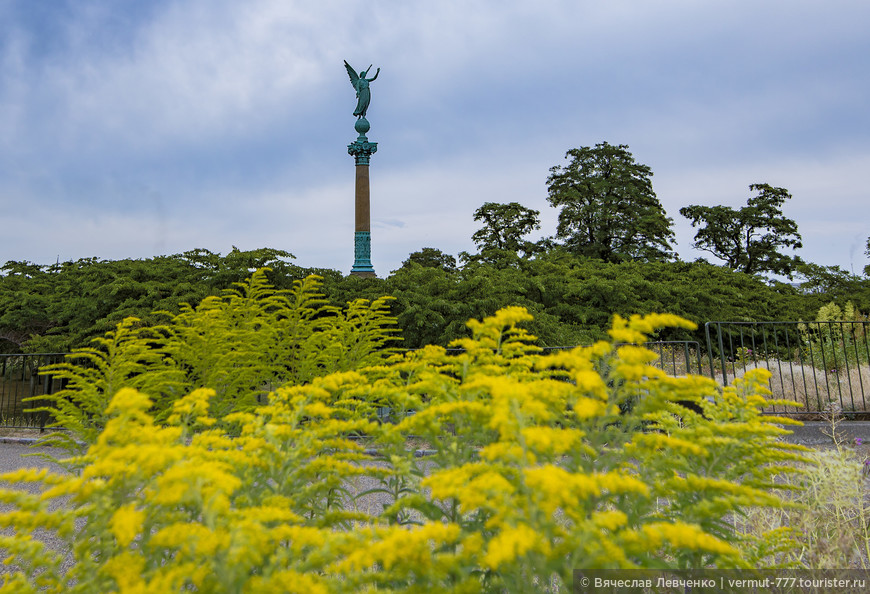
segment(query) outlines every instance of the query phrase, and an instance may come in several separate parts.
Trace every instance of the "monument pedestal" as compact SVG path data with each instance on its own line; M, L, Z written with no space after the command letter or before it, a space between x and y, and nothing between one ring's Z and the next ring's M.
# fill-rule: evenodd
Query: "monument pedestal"
M370 128L369 122L362 116L356 121L355 128L359 135L356 141L348 145L348 153L354 157L356 166L355 201L354 261L351 271L352 275L361 277L374 278L376 274L371 263L370 199L369 163L371 155L377 151L377 143L369 142L365 134Z

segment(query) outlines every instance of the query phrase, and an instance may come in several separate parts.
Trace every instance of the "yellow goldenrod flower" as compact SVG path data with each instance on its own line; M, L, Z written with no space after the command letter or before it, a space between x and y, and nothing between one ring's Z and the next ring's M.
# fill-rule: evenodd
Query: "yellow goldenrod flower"
M487 551L482 560L484 566L491 569L496 569L505 564L513 561L539 545L540 536L532 527L525 525L521 525L514 527L506 527L490 541Z
M586 420L607 414L607 404L599 400L595 400L588 398L582 397L573 403L574 413L579 420Z
M298 572L291 570L281 570L272 573L267 577L256 576L252 578L246 591L261 594L327 594L331 591L316 574Z
M119 592L143 593L147 591L145 585L142 575L145 565L145 559L140 555L130 551L125 551L120 554L106 560L101 567L100 573L112 578L116 582Z
M731 556L740 554L735 548L723 541L705 532L698 526L680 522L670 523L659 522L642 526L642 532L648 540L650 545L654 548L666 543L677 549L684 549L704 551Z
M113 534L120 547L125 548L132 542L141 531L145 516L144 512L136 509L135 503L130 503L119 508L112 516L110 523L110 527Z

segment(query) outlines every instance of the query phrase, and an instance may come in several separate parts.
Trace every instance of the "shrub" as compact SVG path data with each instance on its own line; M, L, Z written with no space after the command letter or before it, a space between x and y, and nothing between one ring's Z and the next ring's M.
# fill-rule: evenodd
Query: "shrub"
M854 305L849 301L842 310L835 302L831 302L819 309L815 322L799 325L803 349L808 360L817 368L831 370L844 370L867 363L870 359L870 348L866 334L868 318L855 309Z
M577 568L755 567L792 542L786 529L750 536L733 531L731 518L753 507L780 507L773 476L791 471L801 449L778 441L788 420L760 416L768 404L765 371L754 371L723 390L704 377L669 378L650 364L656 356L640 346L658 326L689 324L670 314L614 319L610 342L544 355L519 325L531 318L522 308L505 308L490 318L468 322L473 337L455 342L465 350L457 355L435 346L298 383L290 380L270 393L265 404L224 413L216 386L201 386L160 408L162 379L149 380L150 368L125 379L137 385L106 391L105 425L83 455L66 462L80 471L65 475L25 470L2 476L9 483L41 483L39 496L3 489L0 500L13 508L0 515L0 525L16 528L14 535L0 537L12 570L2 577L8 591L245 591L249 592L446 591L454 592L566 590ZM31 536L35 528L52 531L69 544L71 565ZM375 423L375 409L388 406L399 420L394 424ZM432 455L420 459L408 442L424 443ZM357 324L363 342L380 331ZM694 401L704 414L693 413L677 402ZM116 351L110 368L120 369L123 350ZM179 336L176 319L164 333ZM229 299L228 310L244 305ZM272 361L249 360L267 367Z
M76 442L93 443L106 423L109 402L118 390L127 386L147 393L152 402L151 414L162 422L177 399L202 386L215 390L209 401L210 413L220 419L231 412L248 409L263 401L274 386L299 384L336 371L346 371L383 361L396 351L389 346L397 332L395 319L389 315L387 296L370 302L362 299L349 302L344 310L328 305L320 290L320 278L313 275L295 282L291 290L277 290L266 281L266 269L260 270L244 283L238 283L219 297L207 297L195 308L184 303L176 316L164 311L165 325L146 325L136 318L127 318L104 337L95 339L93 347L76 349L64 363L48 367L45 371L64 381L66 388L43 398L50 403L39 409L51 413L57 422L50 425L68 430L52 434L47 443L77 450Z

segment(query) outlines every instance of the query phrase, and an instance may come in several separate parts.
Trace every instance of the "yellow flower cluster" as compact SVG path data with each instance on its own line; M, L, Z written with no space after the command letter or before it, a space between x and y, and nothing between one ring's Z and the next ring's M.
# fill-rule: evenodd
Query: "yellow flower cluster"
M154 418L154 401L144 392L127 386L116 391L106 410L106 424L84 455L67 461L73 474L19 471L0 477L6 483L41 483L41 495L0 488L0 527L14 527L14 535L0 537L11 571L0 575L1 590L62 592L72 583L81 592L164 592L531 591L544 582L570 587L573 569L588 567L742 567L758 561L765 544L722 532L725 518L744 506L781 504L764 486L799 456L776 439L784 432L759 412L767 404L763 373L750 374L742 384L720 391L701 378L665 378L653 370L654 355L639 346L661 325L691 326L673 315L615 318L611 342L545 355L517 325L531 318L522 308L508 308L489 318L468 323L473 335L459 342L466 350L457 355L433 346L385 363L335 373L273 390L262 405L222 416L214 415L218 385L195 389L172 403L164 417ZM31 536L36 529L50 530L68 541L71 565ZM676 415L673 402L701 395L707 415ZM397 422L377 423L374 410L390 408Z
M644 525L637 533L633 544L640 549L649 550L656 550L666 545L674 549L709 552L727 557L739 557L739 552L731 545L703 531L699 526L676 521L671 523L656 522Z

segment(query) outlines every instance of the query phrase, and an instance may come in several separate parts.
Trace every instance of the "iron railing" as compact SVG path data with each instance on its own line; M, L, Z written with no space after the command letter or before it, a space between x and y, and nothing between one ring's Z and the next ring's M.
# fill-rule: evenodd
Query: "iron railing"
M801 404L800 410L785 406L772 406L768 412L815 416L833 410L849 418L862 418L870 415L870 322L842 321L817 322L708 322L705 326L709 375L724 385L728 385L751 369L762 368L770 372L770 388L775 396Z
M656 341L643 343L644 347L656 353L659 359L650 364L662 370L667 374L673 376L682 376L690 374L705 374L704 356L699 341ZM567 346L555 346L553 347L544 347L544 352L552 350L563 350L575 348Z
M11 428L28 428L37 427L43 429L50 421L49 416L45 411L36 412L32 410L46 403L37 397L51 394L59 389L60 379L41 372L46 366L64 361L64 353L52 353L50 354L0 354L0 426ZM25 400L35 398L37 400Z

